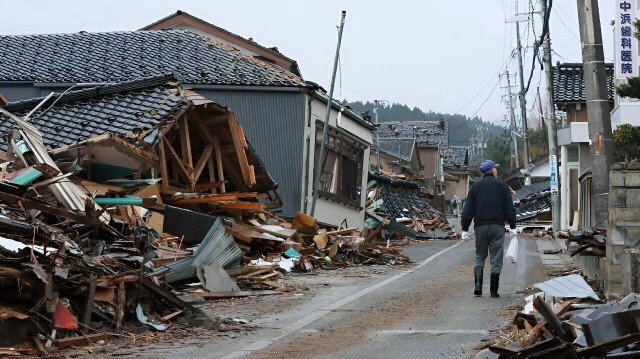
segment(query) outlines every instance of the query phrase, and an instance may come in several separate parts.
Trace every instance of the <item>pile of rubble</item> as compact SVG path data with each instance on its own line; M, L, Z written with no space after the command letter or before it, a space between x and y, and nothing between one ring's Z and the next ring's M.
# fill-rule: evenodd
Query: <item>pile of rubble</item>
M0 130L7 131L6 142L0 142L0 346L2 355L45 355L72 346L80 346L113 337L130 337L144 329L164 331L173 323L215 329L220 325L219 319L193 305L202 300L252 295L278 294L292 289L276 279L291 271L303 271L361 264L405 264L410 260L395 248L372 243L381 239L379 227L362 232L354 228L330 228L317 223L316 219L298 212L290 223L270 211L282 204L276 185L247 141L232 112L180 86L170 76L74 92L45 110L39 110L41 99L0 107Z
M478 353L474 358L606 358L634 358L640 356L640 330L638 318L640 317L639 294L633 293L618 301L602 302L594 291L579 274L571 274L533 285L540 291L526 298L528 302L523 311L517 313L513 322L513 329L511 333L503 333L503 339Z
M604 227L599 227L597 226L592 228L587 228L580 230L567 230L558 232L558 236L562 238L566 238L568 243L574 243L579 247L570 253L571 256L580 255L606 257L606 239L607 229Z
M365 224L366 228L380 228L383 232L383 239L407 237L420 240L429 239L460 239L459 235L441 212L433 209L425 199L425 196L416 182L395 178L388 177L384 175L370 172L368 193L366 207L367 220Z

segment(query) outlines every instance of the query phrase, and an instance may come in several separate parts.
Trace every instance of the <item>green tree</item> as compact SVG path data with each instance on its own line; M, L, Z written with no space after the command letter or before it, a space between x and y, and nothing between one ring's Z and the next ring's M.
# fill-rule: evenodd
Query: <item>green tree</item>
M622 124L615 129L612 134L613 140L615 160L623 162L640 159L640 129L629 124Z

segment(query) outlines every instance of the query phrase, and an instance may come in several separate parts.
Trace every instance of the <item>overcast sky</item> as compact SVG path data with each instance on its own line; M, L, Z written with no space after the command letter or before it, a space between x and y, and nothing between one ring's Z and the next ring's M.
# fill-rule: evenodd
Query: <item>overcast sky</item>
M498 75L506 70L511 71L513 91L518 91L515 26L504 21L516 14L516 0L439 0L417 1L342 0L308 1L281 0L259 1L200 1L130 0L90 1L60 0L46 1L24 0L0 0L1 15L0 35L118 31L136 30L181 10L267 47L277 46L283 54L297 61L304 78L318 83L329 90L342 10L347 11L340 53L340 65L333 98L365 101L382 100L436 112L474 116L506 126L507 111L503 101L506 90L506 77L501 84ZM554 0L551 18L552 62L581 62L576 0ZM606 62L613 62L612 39L613 1L599 1ZM524 51L525 82L528 77L532 61L532 45L535 37L539 37L541 20L540 15L534 15L535 36L529 21L520 24ZM540 82L538 63L528 96L527 108L532 109L537 86L544 93L544 82ZM531 3L539 10L539 0L519 0L518 13L527 13Z

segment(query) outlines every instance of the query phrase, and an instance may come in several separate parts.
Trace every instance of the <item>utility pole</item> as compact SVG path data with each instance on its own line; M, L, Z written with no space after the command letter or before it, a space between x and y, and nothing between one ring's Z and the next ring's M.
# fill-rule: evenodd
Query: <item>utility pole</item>
M590 152L593 161L592 200L592 209L595 215L595 225L604 225L608 220L608 208L609 174L610 168L613 163L613 148L608 96L600 20L598 2L597 0L577 0L580 37L582 46L583 70L585 77L587 116L590 141L591 139Z
M519 163L518 146L516 132L517 127L516 126L516 120L514 107L513 100L513 95L511 90L510 77L510 73L506 71L508 93L509 99L509 107L511 120L510 123L511 129L510 134L512 138L513 146L512 166L512 170L520 167ZM513 165L515 159L515 167Z
M519 96L521 113L523 142L524 146L523 157L523 161L525 180L525 185L531 185L530 163L529 154L528 128L527 124L526 107L525 90L522 59L522 48L518 21L516 21L517 45L517 49L519 69L520 91Z
M543 40L543 57L545 68L545 72L547 103L546 124L548 137L549 153L550 186L551 192L552 230L554 238L560 229L561 209L561 199L558 189L558 167L557 128L555 110L553 102L554 95L553 88L553 72L551 54L551 46L549 24L550 13L551 9L547 7L547 0L541 0L543 19L543 26L546 26L547 30L546 34ZM567 163L567 158L562 158L563 163Z
M323 133L321 141L319 153L316 164L313 191L312 203L310 212L310 216L314 217L316 204L318 196L320 181L320 177L322 174L322 166L324 159L325 145L328 129L329 118L333 100L333 94L334 88L340 49L343 30L345 22L346 13L343 9L342 13L338 36L338 40L336 50L328 99L323 128Z
M376 137L375 138L376 142L375 147L376 145L376 154L377 158L376 167L377 168L376 173L380 173L380 157L379 150L380 152L379 145L379 134L378 113L379 109L378 104L378 100L374 100L375 108L374 107L375 116L376 134L375 132Z

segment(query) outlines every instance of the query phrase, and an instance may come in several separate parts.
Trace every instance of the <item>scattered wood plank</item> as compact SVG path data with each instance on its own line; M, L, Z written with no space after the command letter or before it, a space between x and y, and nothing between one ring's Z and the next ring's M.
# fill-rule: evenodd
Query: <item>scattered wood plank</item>
M91 344L99 340L103 340L107 338L107 334L98 333L100 334L93 334L74 337L70 337L61 339L55 339L52 343L60 349L63 349L74 346L80 346L84 345Z
M242 291L234 292L230 291L220 292L191 292L190 295L207 299L220 299L236 297L258 296L267 295L282 294L282 292L274 290L260 290L258 291Z
M175 312L160 318L158 319L162 322L167 322L171 319L180 314L184 312L181 310L179 310Z

